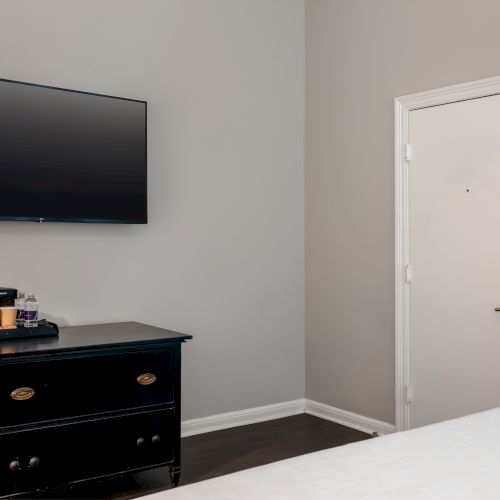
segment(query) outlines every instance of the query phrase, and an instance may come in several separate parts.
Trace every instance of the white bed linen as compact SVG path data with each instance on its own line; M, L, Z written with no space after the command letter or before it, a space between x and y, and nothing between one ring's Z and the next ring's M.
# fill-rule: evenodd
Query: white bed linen
M277 462L147 496L147 500L232 500L269 499L402 500L428 499L439 500L487 500L500 499L500 408L417 429L338 447Z

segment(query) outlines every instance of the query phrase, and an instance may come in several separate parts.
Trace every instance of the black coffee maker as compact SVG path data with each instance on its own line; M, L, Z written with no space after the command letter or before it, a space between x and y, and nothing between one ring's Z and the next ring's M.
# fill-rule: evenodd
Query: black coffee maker
M13 307L15 304L15 300L17 297L17 289L12 288L0 287L0 307Z

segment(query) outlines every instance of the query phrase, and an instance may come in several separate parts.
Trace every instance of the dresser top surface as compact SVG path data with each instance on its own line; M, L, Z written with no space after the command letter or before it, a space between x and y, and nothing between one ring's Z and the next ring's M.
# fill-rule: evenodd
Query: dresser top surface
M8 340L0 340L0 360L21 355L40 354L93 349L102 349L118 347L151 346L174 342L181 342L192 338L192 336L156 327L135 322L121 322L104 324L60 327L59 336L32 338L24 338Z

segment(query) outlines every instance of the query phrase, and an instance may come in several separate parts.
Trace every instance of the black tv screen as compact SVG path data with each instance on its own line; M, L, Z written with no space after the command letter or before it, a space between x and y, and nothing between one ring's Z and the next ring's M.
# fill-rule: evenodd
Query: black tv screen
M132 223L147 223L147 163L146 102L5 80L0 80L0 220L19 220Z

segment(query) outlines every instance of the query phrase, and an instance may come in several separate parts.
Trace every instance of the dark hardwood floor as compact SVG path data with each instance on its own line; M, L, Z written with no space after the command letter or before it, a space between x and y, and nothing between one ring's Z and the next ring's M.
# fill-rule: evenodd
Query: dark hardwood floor
M193 436L182 439L182 463L181 486L187 484L253 467L312 452L370 438L369 435L329 421L304 414L260 423ZM168 472L165 467L154 470L142 472L123 479L110 480L92 485L62 490L55 495L53 491L47 498L83 498L128 499L170 488Z

